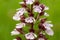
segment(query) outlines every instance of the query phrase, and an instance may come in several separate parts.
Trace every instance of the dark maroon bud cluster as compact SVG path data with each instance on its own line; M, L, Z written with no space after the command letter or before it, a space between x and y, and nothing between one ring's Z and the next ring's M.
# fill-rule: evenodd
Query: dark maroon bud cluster
M44 15L45 12L43 11L39 14L40 16Z
M42 8L42 12L43 11L45 7L42 3L40 6Z
M40 23L38 27L40 27L38 28L44 31L47 29L43 26L43 23Z
M25 16L24 15L20 16L21 20L19 21L24 22L25 22Z
M41 23L44 23L47 19L48 18L43 18L42 20L41 18Z
M42 39L46 40L48 39L44 36L46 35L40 34L39 34L38 38L44 38Z

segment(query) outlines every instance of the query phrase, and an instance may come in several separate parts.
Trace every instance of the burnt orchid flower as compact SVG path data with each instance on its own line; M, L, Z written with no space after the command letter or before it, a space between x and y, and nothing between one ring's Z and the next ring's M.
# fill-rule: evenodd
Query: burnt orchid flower
M20 21L20 23L16 24L15 29L11 33L12 36L16 35L16 38L12 40L22 40L22 38L20 38L18 35L23 34L23 36L25 37L25 40L48 40L48 38L46 38L46 35L53 36L54 33L53 30L51 29L53 27L53 24L51 24L51 21L48 21L47 18L50 15L44 11L49 10L49 8L43 4L41 4L38 0L23 0L23 2L19 2L20 5L23 7L16 9L17 11L16 14L13 16L13 20L15 20L15 21ZM25 27L28 27L30 29L28 30L29 32L26 32L26 30L23 30L26 29ZM34 27L37 26L37 28ZM41 16L43 16L42 18ZM27 15L24 14L27 14ZM27 15L29 15L27 16ZM37 28L39 28L37 29ZM37 14L36 14L37 13Z
M33 40L38 36L32 32L25 34L26 39L29 40Z

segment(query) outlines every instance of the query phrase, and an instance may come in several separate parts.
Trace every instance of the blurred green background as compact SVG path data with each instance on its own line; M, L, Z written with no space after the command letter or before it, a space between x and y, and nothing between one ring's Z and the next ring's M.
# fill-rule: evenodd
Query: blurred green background
M15 24L18 23L20 22L18 22L13 20L12 17L15 13L17 8L19 8L21 6L17 3L23 0L0 0L0 40L12 40L13 38L10 34L11 31L15 28ZM54 27L52 28L54 31L54 36L50 37L52 36L47 37L50 38L47 40L60 40L60 0L40 0L41 2L42 3L43 3L50 8L50 10L46 12L50 14L50 17L49 15L48 20L51 20L54 25Z

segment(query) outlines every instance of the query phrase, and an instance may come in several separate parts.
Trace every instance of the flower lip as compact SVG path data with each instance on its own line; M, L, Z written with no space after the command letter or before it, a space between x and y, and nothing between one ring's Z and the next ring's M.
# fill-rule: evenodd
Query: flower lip
M25 0L26 4L33 4L35 1L36 0Z
M13 16L13 19L17 21L21 20L19 19L21 18L17 16Z
M29 33L25 34L26 39L28 39L32 40L36 38L38 36L32 32Z
M34 5L33 8L35 13L36 12L41 13L42 8L38 5Z
M54 34L53 30L51 29L46 29L45 31L48 35L53 36Z
M27 23L31 23L35 22L35 19L33 17L29 17L25 19L26 24Z
M15 29L11 32L11 35L19 35L21 33Z
M17 25L16 23L16 28L21 28L25 27L25 23L18 23Z
M43 26L45 26L45 28L49 28L49 30L52 26L53 28L53 24L51 24L51 21L47 21L43 23Z

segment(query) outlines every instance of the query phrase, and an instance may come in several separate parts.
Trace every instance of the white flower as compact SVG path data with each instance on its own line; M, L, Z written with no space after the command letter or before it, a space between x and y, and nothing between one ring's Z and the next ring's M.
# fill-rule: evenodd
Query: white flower
M40 38L37 40L46 40L44 38Z
M14 39L12 40L16 40L18 39Z
M16 23L16 28L20 28L25 27L25 23L18 23L17 25Z
M19 8L15 10L18 10L17 14L18 12L18 14L21 13L21 15L26 12L25 8Z
M13 17L14 20L19 21L20 20L20 16L24 14L25 11L26 13L25 8L18 8L20 9L16 9L18 10L14 16Z
M49 13L48 15L45 11L44 16L49 16Z
M19 2L19 4L24 4L24 2Z
M36 5L34 7L33 5L34 11L35 12L41 13L42 8L40 6Z
M54 33L52 29L46 29L45 32L49 35L53 36L54 34Z
M36 1L34 0L26 0L26 4L34 4L32 3Z
M48 9L50 8L45 6L44 10L50 10Z
M47 22L43 23L43 25L46 29L50 29L50 27L53 27L53 24L49 24L52 22L50 21L45 21Z
M31 32L26 34L25 35L26 39L31 39L31 40L36 38L37 36L37 35Z
M42 25L46 28L45 32L49 35L53 36L54 32L52 31L51 27L53 27L53 24L51 24L50 25L51 21L47 21Z
M19 32L18 32L15 28L11 33L11 35L19 35L21 33Z
M25 22L30 23L36 22L34 21L36 20L32 17L29 17L25 19Z
M14 17L13 15L13 18L14 20L19 21L20 19L20 17L15 15Z

